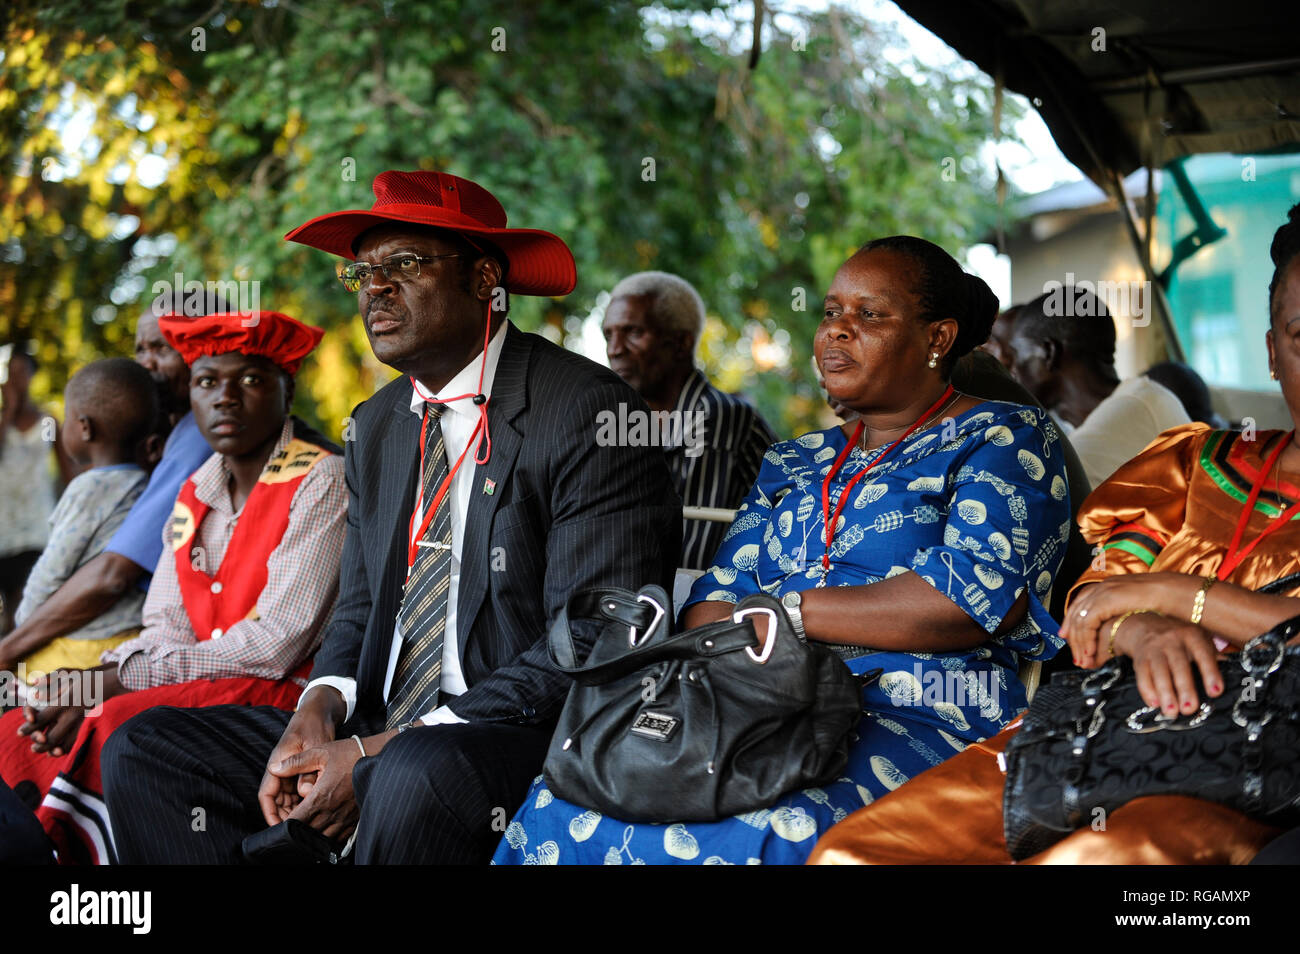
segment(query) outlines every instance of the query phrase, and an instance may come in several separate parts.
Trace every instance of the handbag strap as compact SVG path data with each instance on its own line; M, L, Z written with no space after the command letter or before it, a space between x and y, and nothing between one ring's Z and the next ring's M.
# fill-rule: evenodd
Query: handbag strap
M713 657L755 646L757 638L753 625L747 618L738 623L728 618L670 636L671 619L659 601L668 603L666 595L659 587L647 587L637 594L615 588L592 589L577 593L556 617L548 634L551 659L557 668L584 684L603 682L636 672L654 660L675 656ZM572 629L572 623L585 621L627 626L626 649L599 663L588 665L589 654L580 663Z
M1300 634L1300 614L1279 623L1272 628L1267 635L1276 635L1285 643L1290 641ZM1300 578L1300 574L1296 574L1297 578Z
M1115 659L1084 677L1080 684L1080 705L1074 721L1074 730L1070 737L1070 753L1065 767L1062 791L1062 806L1065 818L1072 827L1078 827L1082 816L1082 783L1088 769L1090 740L1097 735L1105 721L1106 692L1123 676L1123 661Z
M560 609L550 628L548 640L552 660L558 669L570 673L581 671L577 647L572 635L572 621L577 620L615 621L644 632L654 621L656 607L648 600L638 600L638 595L622 588L608 588L582 590L572 596Z
M1255 592L1272 595L1284 594L1300 586L1300 573L1294 573L1273 581L1258 588Z
M1232 709L1232 721L1245 730L1242 746L1244 808L1248 814L1259 811L1263 800L1263 778L1264 756L1263 731L1265 725L1279 714L1270 704L1269 691L1272 676L1286 661L1286 641L1295 631L1300 618L1294 618L1279 625L1269 632L1253 639L1242 649L1238 659L1249 680Z

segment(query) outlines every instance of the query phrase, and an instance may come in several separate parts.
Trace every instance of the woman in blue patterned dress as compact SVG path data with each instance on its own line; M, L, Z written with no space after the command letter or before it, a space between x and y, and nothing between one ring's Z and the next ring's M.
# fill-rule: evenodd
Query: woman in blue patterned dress
M777 597L798 592L800 605L787 611L809 638L833 645L854 672L882 669L883 675L863 691L863 713L843 776L827 785L788 794L770 806L714 823L629 824L556 798L538 778L498 849L495 863L803 863L821 833L851 812L1002 727L1028 704L1016 672L1021 659L1049 659L1063 644L1044 605L1064 550L1071 515L1057 430L1040 410L954 393L947 381L954 361L986 340L998 303L986 285L931 242L903 236L870 242L839 269L828 293L814 348L829 396L859 414L857 421L773 445L709 571L693 587L681 624L688 628L727 617L741 598L761 590Z

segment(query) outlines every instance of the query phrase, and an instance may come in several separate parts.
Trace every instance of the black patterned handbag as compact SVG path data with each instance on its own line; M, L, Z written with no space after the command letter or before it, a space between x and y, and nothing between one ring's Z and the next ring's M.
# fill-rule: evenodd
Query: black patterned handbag
M1122 656L1092 671L1060 673L1034 696L1020 732L1010 740L1005 752L1004 829L1009 854L1018 861L1047 849L1073 831L1142 796L1181 794L1221 803L1267 823L1289 828L1300 824L1300 648L1284 645L1300 632L1299 616L1252 640L1240 653L1218 660L1226 691L1215 700L1207 697L1195 671L1201 704L1195 714L1170 718L1141 700L1130 660Z
M791 790L825 783L840 775L847 761L849 737L861 714L861 682L831 650L797 638L780 603L764 593L744 598L731 618L673 635L671 603L662 588L648 585L636 593L614 588L585 591L574 596L552 626L548 639L554 664L574 679L543 769L552 792L572 802L630 822L710 821L766 807ZM571 625L593 621L601 628L588 658L579 660ZM760 654L753 616L770 616L773 632Z

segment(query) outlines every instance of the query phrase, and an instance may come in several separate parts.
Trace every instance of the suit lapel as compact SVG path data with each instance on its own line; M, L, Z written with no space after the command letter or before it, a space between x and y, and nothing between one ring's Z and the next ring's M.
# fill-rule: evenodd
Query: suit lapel
M393 407L394 418L384 434L380 456L381 463L380 486L384 488L377 506L377 528L390 528L390 537L382 542L386 549L383 559L382 583L374 610L374 624L379 638L374 641L375 648L382 650L372 662L379 667L380 681L385 671L391 639L405 579L410 515L416 493L419 457L420 417L410 411L408 401L400 398Z
M508 329L494 377L488 412L492 442L491 457L487 464L475 467L463 542L457 600L457 643L462 660L476 617L485 597L490 572L489 531L496 509L507 492L509 480L524 437L514 426L513 421L527 406L527 374L532 345L530 339L511 325Z

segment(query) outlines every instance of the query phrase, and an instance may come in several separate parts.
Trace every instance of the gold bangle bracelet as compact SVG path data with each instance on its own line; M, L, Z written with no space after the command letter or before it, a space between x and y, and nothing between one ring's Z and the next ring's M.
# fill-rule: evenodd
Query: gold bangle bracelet
M1134 615L1146 613L1153 613L1157 615L1163 615L1156 610L1148 608L1130 610L1121 615L1112 626L1108 643L1108 652L1111 657L1115 657L1115 641L1118 629L1124 622Z
M1208 591L1218 581L1214 575L1208 575L1204 580L1194 598L1190 621L1194 625L1200 625L1203 615Z

